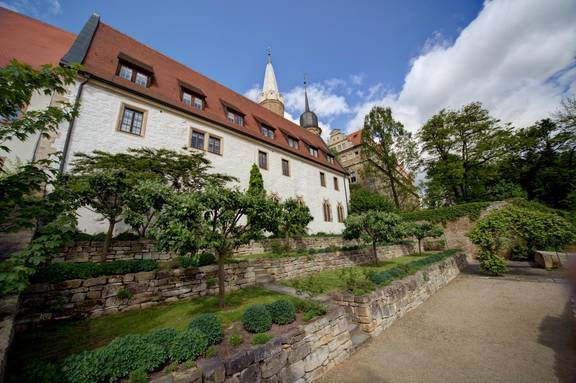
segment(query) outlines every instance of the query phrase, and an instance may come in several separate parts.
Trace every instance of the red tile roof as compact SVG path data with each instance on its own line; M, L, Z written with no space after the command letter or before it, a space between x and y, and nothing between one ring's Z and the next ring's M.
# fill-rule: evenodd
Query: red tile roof
M0 8L0 67L6 66L13 59L38 67L44 64L49 64L58 65L61 58L69 50L77 35L1 7Z
M276 134L274 139L267 138L261 134L258 120L266 121L268 125L305 142L311 144L325 153L330 152L322 138L281 117L247 98L183 65L155 50L118 31L100 21L83 63L85 72L105 81L201 117L225 127L291 152L339 172L346 173L345 169L336 161L329 163L324 153L317 158L309 154L306 146L301 144L298 149L291 148L283 134ZM119 56L129 57L153 69L153 79L150 87L145 88L116 76ZM201 111L185 104L180 99L180 88L181 84L189 84L205 94L206 108ZM234 125L227 120L225 110L226 105L231 105L245 116L245 126Z
M352 133L347 136L346 137L347 140L351 142L353 146L356 146L361 145L362 141L362 130L358 130L358 131Z

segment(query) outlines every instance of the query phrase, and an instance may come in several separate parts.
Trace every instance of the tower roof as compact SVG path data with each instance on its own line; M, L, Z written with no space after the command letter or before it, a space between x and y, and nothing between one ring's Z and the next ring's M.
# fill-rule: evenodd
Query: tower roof
M305 97L305 111L301 114L300 119L300 126L303 128L308 128L313 127L317 128L319 127L318 123L318 119L315 113L311 111L309 107L309 103L307 93L307 83L305 79L304 83Z
M276 78L272 62L271 54L271 50L269 48L268 53L268 60L266 66L263 86L262 93L260 94L258 102L261 102L265 100L270 100L270 99L279 101L284 104L284 100L278 89Z

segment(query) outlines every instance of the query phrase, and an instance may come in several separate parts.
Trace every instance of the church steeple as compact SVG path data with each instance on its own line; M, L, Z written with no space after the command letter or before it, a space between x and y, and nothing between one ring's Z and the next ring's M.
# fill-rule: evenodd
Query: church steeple
M305 111L301 114L300 119L300 126L311 132L320 136L322 131L318 123L318 119L315 113L311 111L309 107L309 103L307 93L307 81L305 76L304 82L305 98Z
M284 100L278 89L276 78L272 64L271 50L269 47L268 52L268 60L266 65L263 88L258 100L259 104L284 118Z

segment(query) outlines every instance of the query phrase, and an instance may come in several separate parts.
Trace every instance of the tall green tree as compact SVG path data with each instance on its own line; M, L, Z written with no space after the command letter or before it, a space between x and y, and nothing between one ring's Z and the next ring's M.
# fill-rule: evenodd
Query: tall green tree
M489 112L479 103L471 103L458 110L443 110L429 119L419 132L419 137L422 144L422 156L426 158L424 162L431 188L436 195L440 189L444 197L443 204L467 202L485 198L486 183L496 176L493 165L508 154L511 143L511 127L490 116Z
M159 213L165 204L170 199L172 192L170 186L155 180L145 180L136 183L126 195L125 200L126 205L124 213L125 222L131 226L138 234L140 238L145 238L149 228L153 226Z
M397 209L401 208L400 193L409 193L417 196L412 180L401 169L410 169L415 165L417 158L417 145L411 133L407 131L399 121L393 119L391 108L375 106L365 118L362 136L362 155L367 161L368 165L384 173L390 185L394 204Z
M395 206L389 199L382 195L357 184L353 184L350 188L350 214L362 213L370 211L386 211L390 212L395 210Z

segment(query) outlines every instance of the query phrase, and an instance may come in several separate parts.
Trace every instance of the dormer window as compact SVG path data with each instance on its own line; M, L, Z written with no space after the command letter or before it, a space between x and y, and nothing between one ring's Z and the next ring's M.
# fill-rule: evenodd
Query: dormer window
M133 64L124 61L120 61L117 75L122 78L143 87L149 87L151 82L152 74L151 72L145 69L139 67Z
M327 161L332 164L334 164L334 156L330 155L327 155Z
M204 97L201 96L185 88L182 88L181 95L182 93L182 102L186 104L187 105L191 106L198 110L203 110L204 108Z
M261 124L260 129L262 134L267 137L270 138L274 139L275 135L275 130L272 128L263 124Z
M317 158L318 156L318 149L311 146L308 147L309 153L309 154Z
M240 126L244 126L244 116L239 113L229 109L227 111L227 117L228 121L232 123Z
M292 137L288 136L287 138L288 144L291 148L295 149L299 149L299 144L298 140Z

